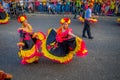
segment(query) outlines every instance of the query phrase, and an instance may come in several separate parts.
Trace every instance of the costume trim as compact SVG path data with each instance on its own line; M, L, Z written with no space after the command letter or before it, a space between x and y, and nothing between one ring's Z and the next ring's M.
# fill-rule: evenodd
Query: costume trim
M38 50L36 46L35 45L29 50L20 50L18 53L19 57L23 58L22 59L22 62L20 63L24 64L24 62L29 63L31 63L37 60L38 60L41 55L40 56L40 52L36 51Z
M46 39L42 44L42 52L45 57L52 60L56 62L63 63L67 63L71 61L73 57L73 53L72 52L68 53L65 57L58 57L51 54L50 54L46 48Z
M2 20L0 20L0 24L4 24L8 23L9 19L8 13L6 13L6 18Z
M95 23L99 21L96 19L91 18L90 21L91 23Z
M18 30L19 34L21 30L27 33L30 33L31 35L32 32L23 28L18 28Z
M18 20L19 24L21 22L25 22L23 21L27 20L27 16L25 15L21 15L23 16L19 16L17 20Z
M76 47L75 51L77 56L82 57L86 56L88 54L88 50L86 48L85 42L81 39L78 37L76 37Z
M60 24L64 24L65 22L69 24L71 23L71 20L68 18L63 18L60 20Z
M23 46L26 45L22 42L19 42L18 41L17 46Z
M35 32L32 37L33 38L37 37L39 40L44 40L45 38L45 36L43 32L37 31L39 32Z
M61 27L58 29L57 30L56 40L59 42L62 42L69 39L69 37L62 37L65 36L69 36L67 34L70 32L72 32L72 30L73 29L69 28L64 32L62 34L62 27Z
M97 19L91 18L90 21L92 23L97 23L99 21ZM80 20L80 22L84 23L85 22L84 17L83 19L81 15L78 19Z

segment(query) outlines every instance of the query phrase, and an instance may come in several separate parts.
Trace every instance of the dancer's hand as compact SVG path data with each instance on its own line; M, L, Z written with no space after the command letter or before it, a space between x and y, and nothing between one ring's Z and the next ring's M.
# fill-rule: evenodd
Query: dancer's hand
M22 50L22 46L21 47L20 45L19 50Z
M100 17L93 14L92 15L91 19L92 18L97 18Z

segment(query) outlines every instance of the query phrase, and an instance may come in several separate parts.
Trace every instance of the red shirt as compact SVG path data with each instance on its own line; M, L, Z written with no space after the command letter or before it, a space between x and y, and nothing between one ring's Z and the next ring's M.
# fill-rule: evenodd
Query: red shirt
M0 9L0 12L4 12L4 9Z

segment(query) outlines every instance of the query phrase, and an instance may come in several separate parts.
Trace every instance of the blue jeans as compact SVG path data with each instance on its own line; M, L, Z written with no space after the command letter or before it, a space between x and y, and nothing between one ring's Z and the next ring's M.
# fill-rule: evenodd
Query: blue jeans
M58 13L62 12L61 11L61 5L59 4L57 4L55 8L55 11Z

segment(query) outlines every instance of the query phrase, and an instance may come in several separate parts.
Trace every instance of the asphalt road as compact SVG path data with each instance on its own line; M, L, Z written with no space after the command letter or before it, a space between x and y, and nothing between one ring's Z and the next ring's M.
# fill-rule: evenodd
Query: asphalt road
M120 25L116 21L116 17L99 17L99 21L98 23L91 26L92 34L95 38L93 40L85 39L84 40L86 43L87 48L89 52L89 53L86 57L80 58L75 56L71 62L67 64L61 64L53 62L43 57L41 57L38 64L34 64L22 65L20 63L20 59L17 54L18 50L17 43L19 39L19 33L18 35L17 30L20 26L20 25L15 19L10 20L9 24L1 25L0 26L0 69L12 74L13 75L13 79L11 80L120 80ZM42 14L38 15L28 16L29 22L33 27L34 31L42 31L46 34L48 28L52 27L56 28L60 26L59 21L63 16L63 15L47 15ZM83 26L78 20L73 19L73 15L64 15L66 16L71 18L72 22L70 25L71 28L73 28L73 32L81 38Z

